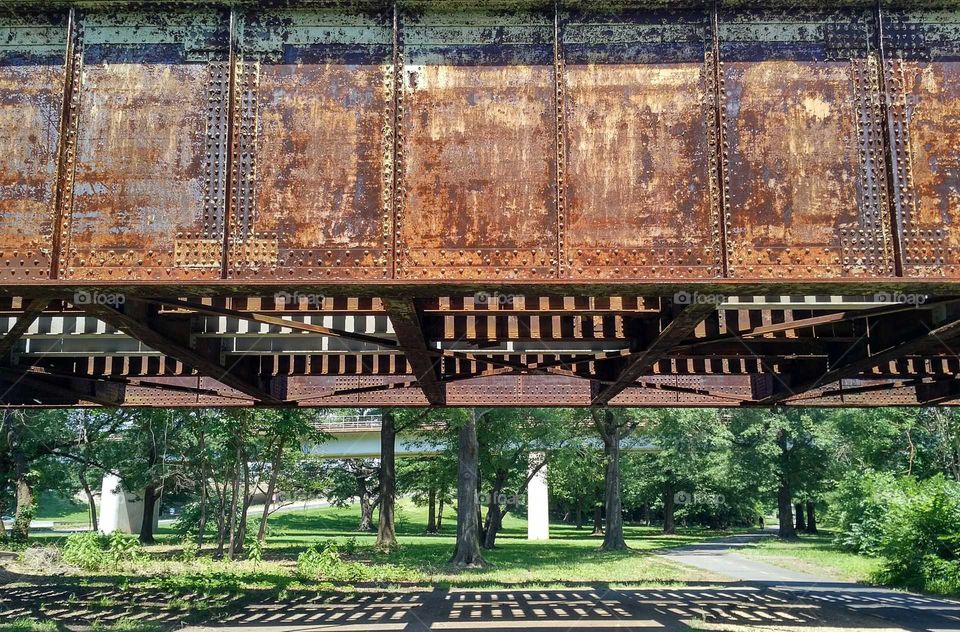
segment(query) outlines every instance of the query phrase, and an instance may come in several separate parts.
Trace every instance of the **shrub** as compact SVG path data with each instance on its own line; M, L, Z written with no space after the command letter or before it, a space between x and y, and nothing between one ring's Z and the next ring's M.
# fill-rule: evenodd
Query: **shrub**
M142 546L135 536L118 532L114 532L108 536L98 532L78 532L70 534L67 538L63 548L63 558L66 562L83 570L90 571L100 570L109 567L117 568L126 563L141 561L146 557Z
M322 580L348 582L361 580L364 576L364 569L360 564L352 562L345 562L341 559L337 545L330 541L322 541L299 555L297 560L296 574L299 578L309 580Z
M107 553L107 557L114 567L116 568L125 563L142 561L147 556L137 537L132 535L115 531L108 537Z
M884 532L892 506L902 503L905 499L909 488L914 485L913 479L899 479L888 473L869 471L850 473L842 480L831 496L829 504L830 509L827 518L838 527L837 543L843 549L876 557L880 552Z
M938 476L916 485L902 485L905 493L899 502L891 504L883 529L879 551L884 560L875 578L883 583L942 593L960 592L960 490L960 484Z
M71 533L66 539L63 549L63 559L68 563L83 570L91 571L97 570L106 565L107 537L96 531Z

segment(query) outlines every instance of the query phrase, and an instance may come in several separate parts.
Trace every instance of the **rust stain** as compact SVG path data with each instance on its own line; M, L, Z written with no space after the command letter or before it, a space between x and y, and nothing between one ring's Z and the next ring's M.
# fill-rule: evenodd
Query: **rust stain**
M0 48L0 186L0 279L42 279L50 276L55 215L55 192L64 83L65 79L64 56L66 49L65 29L61 23L59 30L61 51L56 52L55 39L53 49L37 49L31 46ZM10 33L5 41L15 40L20 29L25 32L41 30L43 26L20 23L7 26Z
M733 255L730 265L733 277L808 276L842 276L845 269L838 228L855 223L858 210L857 191L858 157L852 128L854 115L850 94L847 63L819 64L785 61L774 61L745 64L725 64L725 79L728 91L728 104L731 184L728 191L732 218L728 238Z
M897 74L905 95L906 115L905 138L896 138L906 155L905 160L909 166L904 194L903 220L904 272L909 277L960 277L960 154L957 149L960 145L960 61L905 61L897 64Z
M86 64L74 188L71 231L68 240L70 256L67 277L82 279L216 278L220 272L187 267L178 270L173 263L176 237L201 234L204 191L202 179L202 145L196 141L203 130L207 72L204 66L125 64Z
M541 279L557 276L557 249L555 116L552 29L541 16L515 14L509 19L485 14L455 15L449 22L467 25L467 34L441 28L444 22L431 15L419 17L405 34L402 125L402 156L398 166L402 171L401 207L398 212L398 277L413 278ZM451 35L466 43L450 42Z
M565 238L568 275L575 278L709 278L721 275L720 243L711 200L710 129L706 112L713 104L705 55L710 51L704 39L705 13L670 17L672 28L656 24L657 13L645 14L642 22L607 20L615 26L579 22L568 26L564 80L567 166L565 177L568 217ZM692 18L701 22L685 23Z
M76 159L69 230L63 241L67 255L66 279L219 279L223 223L222 200L217 199L222 188L209 162L221 160L226 141L224 130L218 128L212 110L225 111L226 84L221 72L218 80L215 62L187 58L185 37L173 20L196 21L192 32L205 32L203 18L209 21L214 14L92 14L85 18L82 77L80 85Z
M338 12L291 11L250 17L261 30L253 34L269 33L271 49L257 66L254 96L256 149L244 177L253 179L252 214L234 214L231 230L234 237L228 264L231 278L336 279L390 277L392 266L392 216L388 172L392 150L391 33L388 25ZM274 242L272 257L252 257L244 245L256 239Z

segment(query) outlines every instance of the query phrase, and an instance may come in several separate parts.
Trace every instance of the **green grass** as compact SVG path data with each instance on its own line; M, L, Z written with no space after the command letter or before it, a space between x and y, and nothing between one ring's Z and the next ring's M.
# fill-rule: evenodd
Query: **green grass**
M871 574L878 568L880 560L840 550L834 543L833 533L825 532L818 535L803 535L796 541L784 541L774 538L764 539L752 547L741 549L742 554L761 559L766 562L796 571L828 576L836 579L868 583Z
M78 502L74 499L54 492L40 492L37 502L37 509L34 519L39 520L51 520L56 523L73 524L87 524L89 520L88 506L84 503Z
M61 623L53 621L40 621L30 618L22 618L6 623L0 623L0 632L61 632L69 629ZM88 628L93 632L159 632L165 628L161 625L147 622L140 622L128 619L119 619L109 623L102 623L98 622Z
M719 578L706 572L690 569L650 555L657 550L700 542L729 533L705 530L680 530L676 535L664 536L656 527L625 526L625 537L631 550L619 553L600 553L601 537L591 536L589 524L579 531L572 525L552 524L550 541L527 541L526 520L507 514L495 549L483 552L490 568L455 572L447 566L455 543L456 515L451 511L445 513L440 534L425 535L426 510L402 499L398 504L397 521L398 547L386 554L375 549L376 533L355 531L360 518L358 507L333 507L276 513L270 520L270 533L262 562L243 561L233 562L210 560L214 544L208 541L198 561L180 561L180 548L168 527L158 529L158 544L147 548L152 560L127 570L125 575L135 582L152 577L182 577L188 587L193 582L206 583L211 575L227 574L245 587L275 588L295 581L294 574L297 556L309 547L323 540L335 540L343 551L352 539L357 550L348 558L364 565L364 580L374 583L476 587L528 586L542 588L592 584L641 585L713 581ZM46 543L63 542L63 533L37 531L34 539Z
M426 511L407 502L400 502L397 523L399 548L387 554L374 551L375 534L357 533L358 510L354 508L326 508L276 515L270 524L272 533L267 551L267 559L293 558L302 547L322 538L334 539L342 544L354 537L358 546L356 558L382 573L385 580L401 580L447 586L497 587L506 585L561 586L573 583L605 583L642 584L662 582L705 581L715 578L702 574L691 575L691 571L650 556L650 551L703 541L723 534L701 530L682 532L673 536L663 536L657 528L633 526L625 527L625 535L631 550L623 553L600 553L601 538L590 536L589 526L579 530L572 526L552 524L550 541L527 541L526 536L526 520L510 515L506 516L494 550L482 552L492 567L453 573L447 566L455 541L455 515L445 516L441 534L425 535Z

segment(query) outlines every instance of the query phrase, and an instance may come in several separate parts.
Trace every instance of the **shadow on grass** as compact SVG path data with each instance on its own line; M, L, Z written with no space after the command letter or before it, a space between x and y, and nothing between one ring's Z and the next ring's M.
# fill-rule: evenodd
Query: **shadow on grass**
M120 632L149 632L172 629L195 623L241 627L263 625L293 630L352 622L390 621L412 631L437 629L439 623L468 621L509 623L510 628L527 627L562 629L590 614L592 627L603 621L637 622L638 626L678 630L681 622L692 620L742 626L812 626L829 623L837 630L892 629L879 619L866 626L863 619L851 620L833 603L786 595L760 583L728 582L718 585L676 583L683 590L669 590L670 584L652 588L618 588L602 581L546 590L521 582L492 591L456 592L437 586L399 590L364 590L362 583L345 590L290 586L287 578L267 574L259 578L266 587L205 594L202 586L160 587L122 584L124 579L109 575L87 578L41 578L21 575L19 582L0 591L0 632L53 632L83 626ZM19 620L48 622L37 626L13 623ZM917 606L938 605L921 600Z

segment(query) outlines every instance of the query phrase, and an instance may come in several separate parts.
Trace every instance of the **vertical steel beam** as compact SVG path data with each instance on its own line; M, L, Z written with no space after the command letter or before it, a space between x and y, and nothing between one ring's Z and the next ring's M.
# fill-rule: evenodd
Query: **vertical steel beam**
M896 174L895 159L893 155L895 148L895 142L890 124L891 108L891 96L887 80L884 25L881 1L877 0L875 15L876 19L875 37L879 60L877 69L882 96L881 100L882 114L883 154L885 165L887 200L885 211L888 215L887 220L891 228L891 234L895 276L903 277L902 225L897 209L896 197L898 192L895 182Z
M398 1L394 0L392 4L392 65L391 88L393 92L392 97L392 154L389 160L391 170L390 213L391 255L390 278L397 279L398 243L397 234L398 210L402 194L400 190L400 153L402 149L401 125L402 121L401 112L403 93L403 61L399 37L399 12Z
M78 107L76 99L76 85L80 80L79 69L80 65L77 18L76 9L71 7L68 14L67 41L65 56L63 98L61 108L59 153L55 183L54 221L51 248L51 264L50 279L59 279L61 269L65 264L68 253L63 252L63 234L69 231L70 214L69 209L72 202L73 174L75 160Z
M554 56L555 78L556 134L556 154L555 177L556 204L557 222L556 228L557 268L557 276L562 279L565 275L565 245L566 185L565 180L566 158L565 82L564 62L561 39L560 17L561 13L559 0L554 0Z
M714 106L713 119L713 127L715 151L711 161L715 165L710 177L714 178L715 192L713 201L714 221L720 224L717 228L720 236L721 271L724 278L728 277L728 262L727 229L729 221L727 198L726 194L728 173L725 167L726 155L726 146L724 118L725 94L723 87L723 76L720 56L718 0L714 0L711 12L711 31L712 81Z
M236 104L237 86L237 50L238 46L237 31L237 9L231 6L229 20L228 67L227 127L225 175L226 173L226 185L224 189L224 209L221 263L221 279L228 279L229 251L232 219L234 211L234 191L238 183L234 176L235 153L237 145L235 141L235 119L237 111Z

